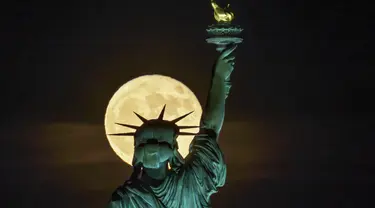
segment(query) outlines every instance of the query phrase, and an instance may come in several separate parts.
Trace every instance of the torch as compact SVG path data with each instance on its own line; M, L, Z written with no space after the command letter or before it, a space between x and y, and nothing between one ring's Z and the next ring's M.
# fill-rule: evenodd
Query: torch
M224 50L228 45L242 43L243 39L239 37L243 29L238 25L234 25L231 23L234 18L234 13L229 10L229 4L223 8L218 5L214 0L211 0L211 5L214 11L214 17L216 21L216 24L210 25L206 30L208 34L208 38L206 39L207 43L216 45L216 50L220 52Z

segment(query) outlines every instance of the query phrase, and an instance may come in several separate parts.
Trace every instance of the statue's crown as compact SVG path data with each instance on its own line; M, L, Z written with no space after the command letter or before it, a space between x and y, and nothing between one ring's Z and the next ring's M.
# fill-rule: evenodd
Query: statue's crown
M117 136L134 136L135 138L146 129L158 128L162 128L174 131L174 133L175 137L180 136L197 135L196 133L184 132L180 132L181 129L187 129L196 128L200 126L178 126L176 123L189 115L195 111L193 111L188 113L172 120L171 121L165 120L163 119L166 106L165 104L164 106L158 117L158 118L149 120L143 117L137 113L135 111L134 114L144 123L140 126L137 126L129 124L115 123L115 124L126 127L131 128L136 130L135 132L119 133L110 134L108 135Z

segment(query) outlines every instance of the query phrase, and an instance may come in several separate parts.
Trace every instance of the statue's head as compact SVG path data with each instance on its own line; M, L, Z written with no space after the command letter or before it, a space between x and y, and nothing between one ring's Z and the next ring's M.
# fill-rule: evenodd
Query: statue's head
M195 135L194 133L180 132L181 129L195 128L199 126L179 126L175 124L193 112L191 112L175 119L171 121L163 120L165 109L165 105L158 118L154 119L148 120L136 113L135 114L142 120L143 124L140 126L135 126L127 124L116 123L119 125L129 127L135 129L136 131L132 133L111 134L118 136L134 136L134 148L133 166L140 166L154 169L158 168L163 164L169 162L172 167L182 162L182 158L178 151L178 145L176 138L180 135Z

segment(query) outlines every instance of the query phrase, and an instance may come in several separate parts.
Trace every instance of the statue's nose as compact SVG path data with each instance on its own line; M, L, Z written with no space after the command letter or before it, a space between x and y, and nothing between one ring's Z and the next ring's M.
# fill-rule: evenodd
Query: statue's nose
M158 140L156 139L148 139L147 142L147 144L158 144Z

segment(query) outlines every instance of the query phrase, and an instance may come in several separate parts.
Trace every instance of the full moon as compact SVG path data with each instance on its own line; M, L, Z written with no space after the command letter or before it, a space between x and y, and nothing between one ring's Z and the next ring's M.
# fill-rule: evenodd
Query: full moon
M134 152L134 136L112 136L107 134L130 132L134 132L134 129L117 125L114 123L119 123L130 124L140 126L143 122L132 112L136 112L146 119L156 119L165 104L166 106L164 117L165 120L172 120L189 112L194 111L193 113L178 122L177 125L195 126L199 126L202 113L202 108L198 100L193 92L189 88L179 81L170 77L161 75L145 75L133 79L126 83L117 90L110 100L106 110L104 125L108 140L111 147L114 151L122 160L131 165ZM177 139L179 147L179 151L182 156L186 157L189 151L189 146L194 136L179 136ZM187 132L198 133L198 129L188 129L182 131Z

